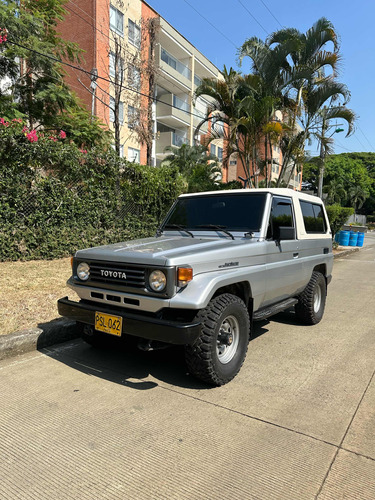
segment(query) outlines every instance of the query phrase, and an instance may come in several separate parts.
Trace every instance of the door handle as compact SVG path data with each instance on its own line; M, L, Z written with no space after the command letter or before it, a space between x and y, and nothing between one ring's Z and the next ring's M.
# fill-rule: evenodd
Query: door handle
M294 252L296 253L293 253L293 258L298 258L299 257L299 253L298 252Z

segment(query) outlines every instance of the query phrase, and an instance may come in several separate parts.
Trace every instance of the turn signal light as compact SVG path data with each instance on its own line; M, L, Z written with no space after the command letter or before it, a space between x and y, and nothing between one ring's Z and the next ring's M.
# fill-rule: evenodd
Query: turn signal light
M179 267L177 270L177 274L178 286L183 287L181 286L186 286L193 278L193 270L194 269L190 268Z
M71 264L71 268L73 269L73 263L74 257L72 256L70 260Z

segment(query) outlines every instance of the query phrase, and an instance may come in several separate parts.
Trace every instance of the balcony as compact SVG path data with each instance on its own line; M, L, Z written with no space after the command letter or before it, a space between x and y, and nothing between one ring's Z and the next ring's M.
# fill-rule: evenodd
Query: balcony
M156 105L156 119L161 121L166 125L172 128L181 128L181 126L190 126L190 107L188 103L179 98L179 97L169 93L170 94L165 94L160 97Z
M156 142L156 155L163 156L170 153L164 153L165 147L170 146L180 147L184 144L189 144L189 139L188 141L187 135L181 132L176 131L174 132L162 132Z
M160 54L156 54L162 74L166 80L175 85L177 83L185 89L189 90L192 86L192 75L191 71L188 66L187 66L171 54L164 48L160 45L157 50ZM162 85L165 87L165 84Z

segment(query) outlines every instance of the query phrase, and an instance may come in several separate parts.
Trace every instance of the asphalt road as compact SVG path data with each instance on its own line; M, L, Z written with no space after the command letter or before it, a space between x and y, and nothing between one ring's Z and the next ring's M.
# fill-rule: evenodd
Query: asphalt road
M121 349L110 347L100 352L77 340L5 361L0 363L1 396L0 417L0 500L88 499L260 499L375 500L375 235L367 235L365 247L358 253L336 260L323 321L312 328L297 325L292 313L285 313L256 325L246 361L239 375L229 385L214 389L205 387L186 373L182 351L177 348L146 353L139 352L131 346Z

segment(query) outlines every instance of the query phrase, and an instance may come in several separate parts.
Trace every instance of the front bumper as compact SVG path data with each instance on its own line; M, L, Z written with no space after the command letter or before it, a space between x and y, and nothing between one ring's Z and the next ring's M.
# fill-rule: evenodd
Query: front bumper
M101 312L123 317L122 334L135 336L151 340L156 340L168 343L181 345L192 344L199 337L201 326L200 322L183 323L179 322L154 318L116 309L109 308L100 304L95 305L71 301L66 297L58 300L58 311L60 315L76 321L94 326L95 324L95 312Z

